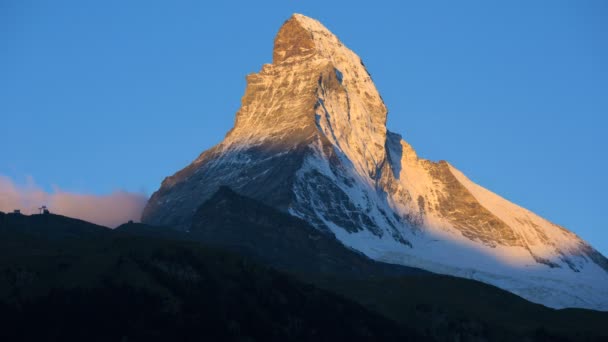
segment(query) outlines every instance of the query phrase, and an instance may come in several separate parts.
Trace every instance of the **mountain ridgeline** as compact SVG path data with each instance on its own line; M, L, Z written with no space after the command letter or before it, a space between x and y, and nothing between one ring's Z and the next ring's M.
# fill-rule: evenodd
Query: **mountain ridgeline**
M233 341L320 341L351 340L361 341L429 340L412 330L345 298L237 256L192 242L155 236L153 227L138 226L140 234L128 234L129 224L115 231L82 221L55 215L5 215L0 213L0 319L0 341L191 341L210 340Z
M205 339L266 341L271 340L310 341L338 340L373 341L409 340L414 341L523 341L584 341L608 338L604 328L608 313L578 309L556 310L532 303L501 289L472 280L436 274L419 269L374 261L357 251L347 248L332 236L318 231L303 220L223 187L198 208L188 230L129 222L113 230L83 221L56 215L0 215L0 319L5 323L0 331L1 340L94 340L113 341L196 340Z
M399 135L386 129L387 109L362 60L318 21L295 13L280 29L275 39L272 64L265 64L260 72L247 76L247 87L233 127L222 142L202 154L184 169L165 179L149 201L141 220L152 225L177 227L194 234L198 228L191 226L192 219L200 215L199 207L223 186L301 220L312 227L308 235L330 238L375 260L481 281L502 288L531 301L555 308L575 307L608 311L608 260L587 243L571 232L532 213L475 184L448 162L434 162L420 158L412 147ZM234 234L223 238L235 240L242 238ZM305 239L305 234L293 239Z

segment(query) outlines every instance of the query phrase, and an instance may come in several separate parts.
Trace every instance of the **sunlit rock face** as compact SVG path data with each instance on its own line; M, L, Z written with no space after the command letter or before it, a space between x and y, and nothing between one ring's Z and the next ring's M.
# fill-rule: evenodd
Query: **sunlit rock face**
M558 308L579 307L608 310L608 260L577 236L475 184L447 162L432 162L418 157L414 149L397 134L386 129L387 110L360 58L340 42L337 37L316 20L296 14L283 25L275 39L272 64L265 64L259 73L247 76L247 88L233 128L221 143L200 155L192 164L164 180L160 188L150 199L142 218L145 223L178 226L188 230L194 211L222 185L227 185L236 191L306 220L321 231L334 235L345 244L375 259L483 281L508 290L532 301Z

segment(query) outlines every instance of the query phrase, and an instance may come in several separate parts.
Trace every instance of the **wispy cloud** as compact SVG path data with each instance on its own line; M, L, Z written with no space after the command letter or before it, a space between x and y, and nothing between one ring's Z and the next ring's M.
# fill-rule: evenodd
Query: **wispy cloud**
M147 200L147 196L140 193L132 193L124 191L115 191L106 195L98 195L66 192L57 188L52 192L47 192L35 184L32 178L29 178L25 185L17 185L11 178L0 175L0 211L6 212L18 209L27 214L38 213L38 207L45 205L54 213L85 220L113 228L130 220L139 221L142 212Z

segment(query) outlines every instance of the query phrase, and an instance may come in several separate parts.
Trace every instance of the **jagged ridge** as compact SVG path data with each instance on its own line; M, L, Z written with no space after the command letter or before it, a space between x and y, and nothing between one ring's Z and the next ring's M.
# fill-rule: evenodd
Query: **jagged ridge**
M283 25L276 37L272 64L266 64L259 73L247 76L247 88L233 128L220 144L205 152L189 166L164 181L161 187L152 197L143 214L143 222L181 226L186 230L195 210L221 185L227 185L239 192L303 219L322 231L333 234L343 243L377 260L424 268L437 272L478 279L509 290L530 300L554 307L579 307L608 309L608 260L572 233L478 186L447 162L436 163L419 158L411 147L399 135L386 130L387 110L360 58L345 46L328 30L316 20L296 14Z

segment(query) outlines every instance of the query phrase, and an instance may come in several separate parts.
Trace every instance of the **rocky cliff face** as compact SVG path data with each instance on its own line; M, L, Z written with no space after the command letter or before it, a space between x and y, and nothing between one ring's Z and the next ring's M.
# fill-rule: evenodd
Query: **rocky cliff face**
M361 59L316 20L296 14L283 25L275 39L273 63L264 65L261 72L247 76L247 88L233 128L221 143L203 153L190 165L165 180L149 201L142 218L147 223L179 226L187 230L196 209L222 185L303 219L321 231L334 235L343 243L377 260L423 268L436 272L477 279L504 288L533 301L554 307L582 307L608 310L608 260L575 235L475 184L447 162L435 163L418 157L412 147L397 134L386 129L387 110Z

